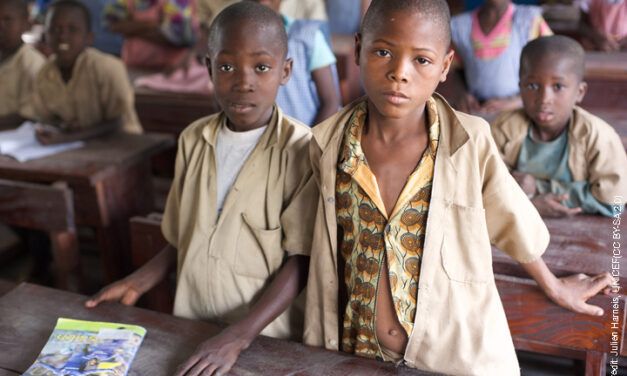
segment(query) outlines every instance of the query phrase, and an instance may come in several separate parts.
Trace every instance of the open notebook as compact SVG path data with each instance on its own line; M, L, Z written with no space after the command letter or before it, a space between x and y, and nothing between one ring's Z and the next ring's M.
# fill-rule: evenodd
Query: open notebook
M20 162L24 162L32 159L39 158L69 150L78 148L84 145L84 141L79 141L53 145L43 145L38 142L35 133L40 124L26 121L19 127L12 130L0 132L0 154L11 156Z

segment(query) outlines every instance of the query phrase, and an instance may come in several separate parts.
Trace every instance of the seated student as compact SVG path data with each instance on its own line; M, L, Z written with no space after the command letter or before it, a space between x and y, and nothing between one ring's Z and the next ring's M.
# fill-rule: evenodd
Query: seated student
M576 0L575 3L581 10L579 28L585 42L590 43L592 48L608 52L623 50L627 50L627 1L623 0Z
M151 261L123 280L105 288L85 304L90 307L107 300L131 304L163 278L171 267L177 265L177 286L174 307L174 315L230 324L224 331L201 344L194 355L181 366L177 375L219 372L224 376L234 363L240 351L246 348L259 333L273 337L300 340L302 333L302 307L290 304L305 284L313 218L307 214L313 212L317 193L311 172L307 150L311 131L305 126L284 115L274 102L279 86L289 80L291 61L286 59L287 39L281 18L264 6L250 2L240 2L226 8L216 18L211 26L207 64L222 112L198 120L187 127L180 137L174 179L168 198L162 224L163 234L170 244Z
M453 110L434 90L445 79L454 53L449 50L450 36L449 11L445 0L373 0L356 39L356 58L367 95L314 128L310 151L312 167L320 187L308 282L304 340L306 345L318 346L446 374L483 375L517 375L520 371L492 271L491 243L520 262L548 296L563 307L600 316L603 310L583 301L614 281L608 272L592 278L572 277L557 279L540 258L549 241L548 232L536 210L508 172L497 151L485 120Z
M286 114L291 116L309 126L313 126L337 112L340 105L339 91L334 73L336 59L321 29L322 21L300 19L296 20L282 14L288 38L288 55L293 61L292 75L290 81L279 89L276 101ZM278 14L282 0L252 0L270 7Z
M25 120L34 118L31 100L32 100L33 82L37 73L45 61L44 57L32 47L23 43L21 36L29 28L27 4L25 0L0 0L0 129L15 128Z
M125 38L122 46L121 57L127 66L135 68L162 69L175 67L184 59L193 43L196 35L197 21L195 17L196 9L196 0L119 0L105 8L105 20L110 31L123 34Z
M371 1L372 0L325 0L326 9L328 18L330 32L334 34L340 34L353 36L358 31L361 20L367 9Z
M520 53L527 41L545 35L553 34L541 15L541 7L514 4L509 0L486 0L483 6L471 12L466 12L452 18L451 25L453 46L456 54L460 58L455 61L463 69L463 73L454 70L452 79L457 80L462 88L455 99L456 109L466 112L496 113L521 106L517 77Z
M523 50L521 58L520 81L523 108L501 114L493 123L492 132L498 148L505 162L515 178L543 216L556 217L572 215L578 213L597 213L607 216L613 216L612 204L617 196L627 197L627 158L621 139L610 125L576 105L582 100L586 90L586 84L583 80L584 70L584 51L576 41L564 36L541 37L527 44Z
M94 137L113 131L121 126L124 131L134 133L142 133L134 107L134 93L129 81L124 64L117 58L88 47L92 39L90 14L85 5L76 0L55 0L50 6L46 15L45 30L47 44L54 53L42 68L36 78L34 84L33 106L38 121L55 126L39 129L38 136L40 142L47 144L65 142Z

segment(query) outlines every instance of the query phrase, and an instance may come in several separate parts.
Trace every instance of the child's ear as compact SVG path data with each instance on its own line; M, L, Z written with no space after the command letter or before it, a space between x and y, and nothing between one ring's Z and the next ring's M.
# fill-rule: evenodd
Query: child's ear
M362 41L362 35L359 33L355 33L355 49L354 53L355 63L358 67L359 65L360 56L360 52Z
M578 86L578 90L576 102L578 104L582 101L587 91L587 84L585 81L581 81Z
M447 75L450 69L453 60L454 54L454 50L451 48L444 58L443 66L440 78L440 82L442 82L446 81Z
M204 61L207 68L210 79L213 80L212 73L211 60L209 54L206 54L204 58Z
M293 59L291 58L287 58L283 65L282 72L282 74L280 84L285 85L289 80L290 79L293 66Z

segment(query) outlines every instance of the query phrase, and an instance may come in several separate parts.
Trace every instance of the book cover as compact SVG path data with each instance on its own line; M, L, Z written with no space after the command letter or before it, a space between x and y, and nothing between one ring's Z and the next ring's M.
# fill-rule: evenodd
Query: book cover
M98 322L59 318L55 327L46 344L33 364L23 375L28 376L80 376L84 375L105 376L125 376L146 333L143 327L133 325L105 322Z

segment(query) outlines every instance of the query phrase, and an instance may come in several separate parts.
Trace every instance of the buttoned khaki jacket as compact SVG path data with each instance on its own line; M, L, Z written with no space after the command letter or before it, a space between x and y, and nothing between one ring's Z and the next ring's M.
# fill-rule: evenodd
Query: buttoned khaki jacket
M37 119L42 122L51 123L77 121L79 127L84 128L93 126L106 121L121 118L124 131L131 133L141 133L142 129L139 123L134 106L134 91L128 77L126 68L120 59L112 55L101 52L93 48L86 48L78 57L73 69L72 76L67 83L63 80L54 55L49 58L36 77L34 85L33 105Z
M627 158L624 147L619 136L613 127L598 117L575 105L568 127L568 142L569 146L568 165L574 181L589 181L592 195L598 200L611 206L618 196L623 203L627 197ZM501 114L492 124L491 130L500 153L509 169L516 169L521 147L528 133L530 122L523 109L518 109Z
M4 116L12 114L17 114L24 118L30 119L34 118L32 103L33 83L37 74L45 62L45 57L31 46L24 43L15 53L0 65L0 116Z
M223 204L222 212L218 217L215 148L218 131L225 121L225 115L221 113L197 120L185 129L179 139L174 178L169 194L162 223L162 232L170 244L178 249L178 272L174 314L183 317L215 321L232 324L246 315L283 264L286 253L306 255L310 253L312 226L317 194L308 157L308 144L312 135L308 127L286 116L276 106L270 123L241 169ZM261 334L279 338L302 339L303 312L301 303L300 309L294 305L266 327Z
M404 356L407 365L424 370L459 375L518 375L519 369L505 315L495 284L492 268L491 243L520 262L531 262L539 258L548 244L548 232L538 213L510 175L499 155L486 122L479 118L455 111L438 95L434 94L440 121L440 139L435 162L433 182L420 275L415 322ZM357 104L353 103L313 129L313 138L310 149L314 176L320 187L308 283L304 340L305 344L337 350L339 341L339 320L343 315L344 307L338 307L338 281L337 258L337 228L335 206L335 181L337 161L345 125Z

